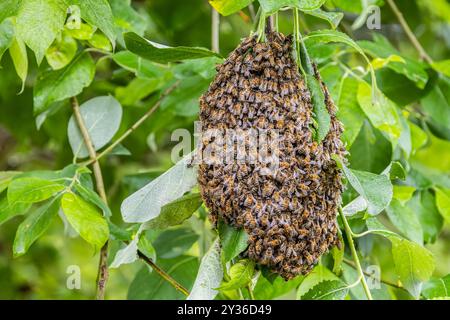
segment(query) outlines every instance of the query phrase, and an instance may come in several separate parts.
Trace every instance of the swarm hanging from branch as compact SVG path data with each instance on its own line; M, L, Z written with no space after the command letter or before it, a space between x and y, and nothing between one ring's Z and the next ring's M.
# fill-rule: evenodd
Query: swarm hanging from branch
M338 243L336 215L342 191L341 176L331 154L344 158L345 150L340 139L342 127L335 115L335 107L316 69L316 77L320 82L331 119L331 128L324 140L319 143L314 139L313 107L309 92L293 58L292 38L277 32L267 32L266 42L257 42L256 36L247 37L217 69L218 73L207 92L200 98L200 118L203 132L210 130L277 130L279 137L279 147L275 154L279 159L279 168L272 175L264 173L265 163L201 163L199 169L199 183L203 199L210 212L210 219L215 223L219 217L236 228L244 228L249 236L249 246L245 254L251 259L288 279L309 272L321 256ZM218 141L206 135L202 140L202 152Z

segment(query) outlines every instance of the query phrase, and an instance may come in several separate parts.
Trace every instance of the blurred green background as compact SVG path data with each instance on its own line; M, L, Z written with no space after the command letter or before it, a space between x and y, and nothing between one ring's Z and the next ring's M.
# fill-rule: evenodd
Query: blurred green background
M0 299L88 299L94 296L98 254L79 237L71 238L65 234L61 219L55 220L47 233L34 244L26 255L13 260L12 245L17 227L24 218L19 216L0 226ZM67 125L71 112L68 104L49 117L38 131L33 113L32 92L38 68L34 59L30 58L30 69L24 92L19 94L21 83L15 72L9 55L5 54L2 60L0 72L0 171L17 170L59 169L72 162L72 155L67 137ZM169 141L172 129L181 128L193 129L193 123L197 118L197 100L200 92L207 89L207 81L198 92L187 92L177 103L194 103L191 112L184 114L170 108L160 109L123 144L133 154L127 157L111 156L102 163L105 183L116 223L121 224L119 207L124 198L147 182L158 173L170 167L170 152L174 142ZM148 39L171 46L177 45L211 47L211 7L206 0L142 0L132 2L132 6L139 15L138 23ZM429 54L437 61L450 58L450 2L445 0L396 0L398 5L415 34ZM81 102L98 95L114 94L124 105L124 115L119 134L124 131L143 113L155 98L139 86L133 88L127 87L134 77L122 69L110 59L102 59L98 62L96 76L92 85L78 98ZM346 12L340 29L347 32L356 40L371 39L375 32L384 35L406 57L417 58L417 53L411 45L390 9L380 1L382 30L368 30L365 25L356 30L351 30L351 25L361 12L349 4L355 1L327 1L327 8L332 9L336 7ZM244 9L242 13L220 18L220 53L225 56L238 45L240 39L248 35L253 28L250 10ZM127 297L128 289L136 274L144 265L140 262L111 270L107 291L107 299L123 299ZM435 243L426 245L434 254L437 262L435 277L447 275L450 269L450 229L447 223ZM383 274L394 280L390 255L385 253L389 242L373 237L367 237L359 243L361 251L376 257L383 267ZM416 93L408 88L404 78L390 71L377 73L380 88L392 98L405 99ZM449 125L446 130L435 131L435 135L443 139L443 145L426 161L442 164L450 163ZM66 289L67 268L73 264L81 267L81 290ZM183 225L195 240L209 231L197 223L202 214L198 214ZM303 32L320 29L329 28L325 21L309 16L302 15ZM290 12L281 12L279 19L280 30L285 33L292 33L292 20ZM200 242L189 242L192 247L184 248L184 254L197 255L202 251ZM111 258L119 247L119 243L113 242ZM347 61L349 65L357 65L361 62L356 58ZM334 78L324 76L332 88ZM357 139L366 139L361 132ZM450 179L447 171L443 178ZM416 107L417 102L412 102L412 108ZM194 277L197 270L191 270ZM325 66L326 58L321 65Z

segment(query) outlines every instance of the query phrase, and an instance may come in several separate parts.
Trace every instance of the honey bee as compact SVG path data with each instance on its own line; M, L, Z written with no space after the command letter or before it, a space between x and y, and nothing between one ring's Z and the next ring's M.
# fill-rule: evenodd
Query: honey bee
M273 256L273 252L272 247L271 249L270 247L266 249L264 253L263 257L261 261L262 264L267 264L271 261Z
M280 263L284 260L284 256L280 255L276 256L278 257L273 258L271 262L275 265Z

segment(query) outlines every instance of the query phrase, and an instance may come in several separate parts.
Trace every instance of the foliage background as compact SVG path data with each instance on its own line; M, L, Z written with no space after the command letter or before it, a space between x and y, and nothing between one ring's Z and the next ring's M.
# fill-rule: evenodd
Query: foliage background
M352 128L355 141L350 150L350 167L379 174L393 159L400 160L408 172L406 180L397 184L413 186L420 203L414 209L414 214L429 216L437 210L434 198L436 184L448 191L450 186L450 80L429 67L420 66L417 52L411 44L390 8L381 1L382 30L368 30L365 25L354 31L350 26L362 12L360 1L328 0L326 9L344 10L345 14L340 30L346 32L355 40L373 41L373 34L384 35L398 50L398 55L419 65L426 75L422 88L403 74L386 66L376 71L379 89L414 123L417 152L407 157L391 145L391 141L363 115L359 126ZM24 218L20 215L0 225L0 299L86 299L94 297L98 254L79 237L67 237L61 219L54 219L46 233L21 257L13 258L12 250L15 232ZM0 171L58 170L71 163L73 157L67 135L67 126L72 110L67 100L37 128L33 105L33 91L37 77L50 67L45 59L38 67L33 52L28 48L28 73L23 92L19 93L22 85L9 54L3 54L0 72ZM183 68L172 64L168 69L186 84L170 95L158 111L123 143L132 155L111 155L101 162L114 222L125 227L120 215L120 204L125 198L171 166L170 151L175 143L170 141L170 133L177 128L186 128L192 131L198 109L197 98L207 88L211 76L193 68L196 62ZM124 49L121 31L134 31L153 41L173 46L211 47L211 6L205 0L144 0L131 2L115 0L111 2L117 34L116 53ZM123 117L116 137L132 125L157 98L160 90L173 80L172 75L149 79L127 71L112 59L102 57L103 53L91 52L96 61L95 80L77 97L81 103L99 95L114 95L123 105ZM166 270L182 265L171 274L187 287L192 286L201 257L215 236L205 217L205 212L202 208L180 227L173 227L154 242L158 264ZM396 0L397 4L411 28L430 56L437 62L450 58L450 3L445 0ZM106 294L109 299L140 298L178 298L183 297L155 275L150 275L141 261L111 270ZM342 100L356 118L362 113L354 93L339 99L339 83L344 71L330 61L338 59L350 67L365 66L364 61L341 44L328 44L310 49L310 54L320 65L322 75L339 106ZM398 283L388 242L375 234L358 239L357 244L363 264L380 264L384 279ZM425 246L434 254L436 265L433 276L437 278L446 276L450 269L450 227L440 218L435 231L428 221L420 221L424 226L433 229L425 237ZM253 28L250 11L245 10L220 19L220 52L225 57ZM255 289L258 298L295 298L295 288L302 279L287 284L278 279L272 284L262 279ZM82 271L82 286L80 290L67 290L66 285L66 268L71 265L79 265ZM302 33L330 27L325 21L302 13ZM405 290L383 287L378 298L412 299ZM408 227L389 221L389 214L383 212L379 218L388 226L412 240ZM292 34L292 18L290 10L279 14L280 31ZM354 271L345 264L341 277L351 284L356 278ZM360 219L350 219L354 231L364 231L364 222ZM351 298L364 298L362 289L358 286L351 290ZM121 246L118 241L112 241L110 260ZM420 202L420 196L432 198L428 205ZM79 41L78 47L94 47L89 43ZM351 190L346 193L347 201L355 197ZM148 239L159 236L151 233ZM108 49L107 41L102 49Z

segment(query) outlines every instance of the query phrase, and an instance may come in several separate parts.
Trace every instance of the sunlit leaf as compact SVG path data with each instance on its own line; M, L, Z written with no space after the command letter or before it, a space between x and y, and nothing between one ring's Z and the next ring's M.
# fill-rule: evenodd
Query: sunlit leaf
M84 240L93 245L96 250L99 250L109 238L109 230L107 221L102 216L98 209L75 194L70 192L63 195L61 203L64 213L71 226L75 229Z
M59 70L45 72L38 77L35 84L33 97L34 109L35 114L38 114L48 109L52 103L66 99L77 95L87 86L92 82L95 72L95 65L92 59L88 53L83 53L74 58L71 63L64 68Z

